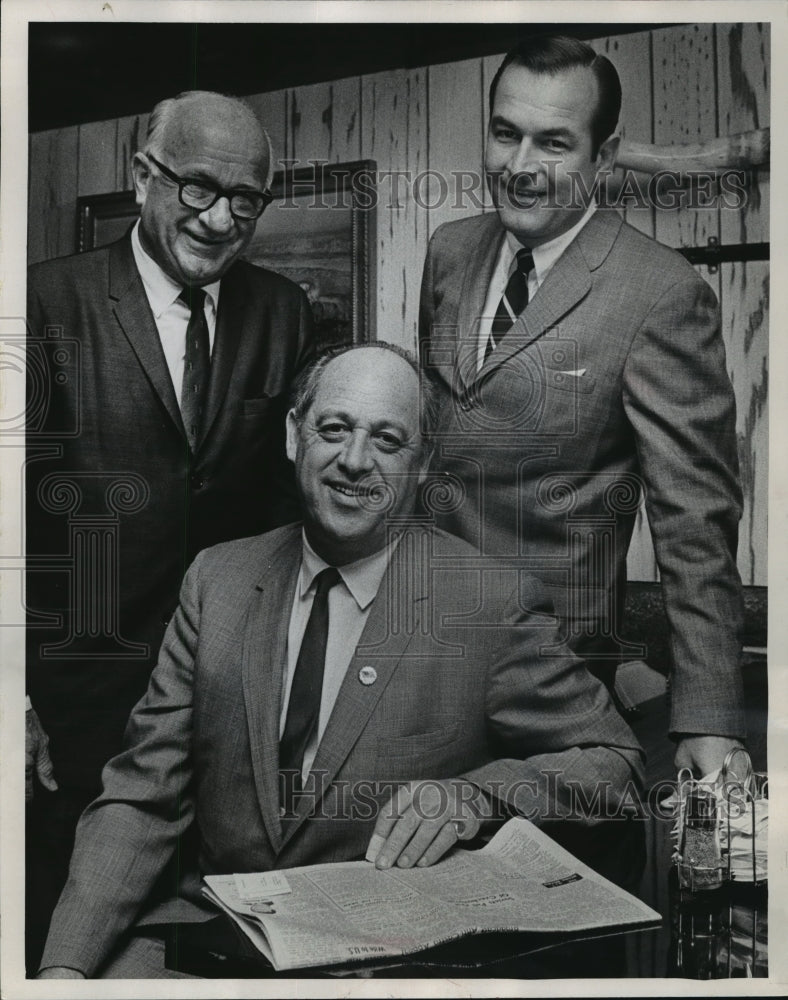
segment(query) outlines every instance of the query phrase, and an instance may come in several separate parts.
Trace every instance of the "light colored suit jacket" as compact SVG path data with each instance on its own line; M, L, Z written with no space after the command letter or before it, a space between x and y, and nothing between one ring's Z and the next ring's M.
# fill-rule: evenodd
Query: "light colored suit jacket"
M641 781L641 750L603 688L570 653L539 654L554 638L548 607L537 581L488 566L480 572L466 543L426 527L411 528L401 537L344 680L314 763L316 793L283 832L278 813L278 750L281 688L287 629L301 553L301 529L296 524L265 535L216 547L200 554L185 578L179 610L169 628L148 691L129 719L125 751L104 769L104 793L81 818L69 880L54 915L42 965L66 965L92 974L147 904L144 923L203 918L196 874L262 870L363 857L376 817L377 805L387 801L400 781L462 775L539 823L578 809L578 789L586 802L606 783L608 809L614 809ZM189 827L197 842L193 868L186 844ZM374 668L374 683L362 682L362 667ZM175 853L173 881L161 874Z
M744 733L740 670L741 588L735 560L741 504L735 434L735 409L714 294L679 254L643 236L610 211L597 211L560 257L516 323L476 373L478 323L504 233L495 213L443 225L433 235L423 277L420 326L423 359L443 390L443 411L434 467L458 498L437 508L437 524L479 546L482 553L510 558L541 578L563 620L566 639L585 658L637 659L644 652L621 642L618 630L625 594L627 553L640 497L643 492L663 585L674 665L672 731L736 736Z

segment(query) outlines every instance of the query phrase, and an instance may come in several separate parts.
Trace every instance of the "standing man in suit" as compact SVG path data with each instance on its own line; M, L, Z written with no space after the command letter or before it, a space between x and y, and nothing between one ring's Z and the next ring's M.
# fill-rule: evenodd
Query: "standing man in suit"
M50 793L38 789L28 821L36 859L29 863L29 901L42 931L64 882L77 816L101 789L100 770L119 750L129 712L145 691L167 623L175 609L183 573L200 548L275 527L298 517L292 473L283 448L287 388L312 351L310 310L302 291L288 279L240 260L270 199L271 153L267 135L249 107L238 99L195 90L161 102L153 111L145 144L131 163L140 220L122 240L92 252L39 264L30 269L28 291L29 360L34 374L38 362L55 359L43 416L36 423L27 469L28 643L28 753ZM43 411L31 393L31 422ZM53 771L47 766L47 736Z
M494 813L522 812L538 824L577 819L586 834L600 818L614 815L642 779L641 750L602 686L568 651L548 662L539 656L550 608L537 581L498 567L474 565L472 547L412 517L417 490L430 458L431 391L411 356L387 344L371 344L330 351L302 376L287 422L287 451L294 462L305 522L202 552L188 572L147 693L131 715L123 752L105 770L104 792L81 819L68 882L56 910L42 964L42 978L164 977L163 945L152 924L205 919L215 913L200 905L199 875L280 868L355 859L369 852L378 868L433 864L460 839L471 839ZM191 868L181 844L189 827L197 838L197 854ZM491 612L493 628L478 620L480 602ZM161 877L171 858L178 863L172 879Z
M535 36L506 56L492 83L485 166L496 212L442 225L432 237L423 278L420 327L423 359L443 387L443 412L435 461L455 499L440 522L490 556L506 555L543 579L562 620L565 638L609 684L617 662L634 657L618 634L626 587L626 557L640 496L644 494L662 582L673 659L671 736L677 741L676 764L705 774L721 764L728 749L744 735L740 670L741 587L735 561L741 504L736 451L734 397L727 373L716 298L683 258L627 226L615 212L596 209L592 193L599 175L611 166L622 91L614 66L584 43L566 37Z

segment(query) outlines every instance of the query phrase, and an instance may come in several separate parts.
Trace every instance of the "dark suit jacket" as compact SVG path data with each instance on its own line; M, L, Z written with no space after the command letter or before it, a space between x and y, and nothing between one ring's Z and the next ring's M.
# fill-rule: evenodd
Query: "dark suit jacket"
M400 541L347 671L314 762L315 792L283 834L278 815L278 751L281 687L288 624L301 556L300 526L292 525L258 538L229 543L200 554L184 580L180 606L169 628L146 696L131 715L124 752L105 768L103 795L82 815L68 883L53 918L43 965L67 965L91 975L106 958L118 936L133 923L158 880L158 891L174 892L160 873L192 823L197 828L199 873L247 872L363 857L376 818L376 802L386 802L399 781L462 775L540 823L571 807L571 783L590 801L606 782L610 810L640 785L641 754L634 736L612 706L605 688L569 653L540 656L540 646L554 638L538 581L488 567L483 576L469 560L473 551L457 538L417 528ZM143 922L205 918L190 902L197 884L186 877L177 891L178 900L150 910ZM373 684L361 683L360 670L372 666L377 673ZM186 853L178 850L179 869L184 871Z
M222 279L204 432L193 456L187 444L176 394L127 236L110 247L33 266L29 274L28 307L30 378L27 483L28 606L30 610L28 691L49 735L57 781L98 794L100 769L119 749L128 713L145 690L168 621L175 608L184 571L199 550L217 542L270 529L298 517L291 470L284 453L284 420L289 382L311 353L311 315L302 290L281 276L240 261Z
M510 556L542 579L564 620L567 639L582 656L632 660L643 652L623 646L616 633L625 594L627 552L641 491L645 497L670 625L673 668L673 731L743 736L739 663L742 607L735 557L741 505L736 449L734 396L727 372L715 296L679 254L639 234L612 211L598 211L563 253L511 331L476 374L477 327L504 232L495 213L443 225L432 237L423 279L420 326L424 360L441 385L444 404L435 467L463 493L452 510L438 516L438 523L490 554Z

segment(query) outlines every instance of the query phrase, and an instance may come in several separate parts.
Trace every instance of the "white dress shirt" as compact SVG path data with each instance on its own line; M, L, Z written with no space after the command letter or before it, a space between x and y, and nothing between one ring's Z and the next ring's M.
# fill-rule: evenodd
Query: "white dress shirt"
M364 559L337 568L342 580L328 592L329 621L319 720L317 733L305 750L302 771L303 781L310 771L349 664L354 654L395 546L395 542L390 546ZM284 733L290 694L297 659L315 595L314 579L328 564L317 555L303 534L302 561L297 582L289 624L285 676L283 680L280 719L280 741Z
M168 276L143 248L139 238L139 220L133 228L131 238L133 256L142 280L143 286L155 320L168 368L179 404L181 393L185 360L185 338L190 312L184 302L179 299L183 287ZM209 332L210 349L212 354L215 335L216 318L221 281L218 280L202 287L206 294L204 310Z
M493 272L479 325L477 352L477 371L482 367L495 315L501 299L516 265L516 253L525 246L517 240L511 232L507 232L497 259ZM556 262L586 224L596 210L596 204L592 201L581 219L570 229L542 245L532 249L534 267L528 275L528 290L530 302Z

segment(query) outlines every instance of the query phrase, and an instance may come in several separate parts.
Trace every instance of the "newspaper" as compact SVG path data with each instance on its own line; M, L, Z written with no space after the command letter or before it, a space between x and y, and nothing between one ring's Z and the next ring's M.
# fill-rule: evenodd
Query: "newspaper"
M517 818L508 821L485 847L477 851L457 850L432 868L379 870L366 861L299 867L283 872L291 892L254 899L238 890L244 883L235 875L206 876L203 894L230 915L276 970L322 966L411 954L470 934L489 932L583 932L593 930L652 926L661 920L659 914L586 866L525 819Z

